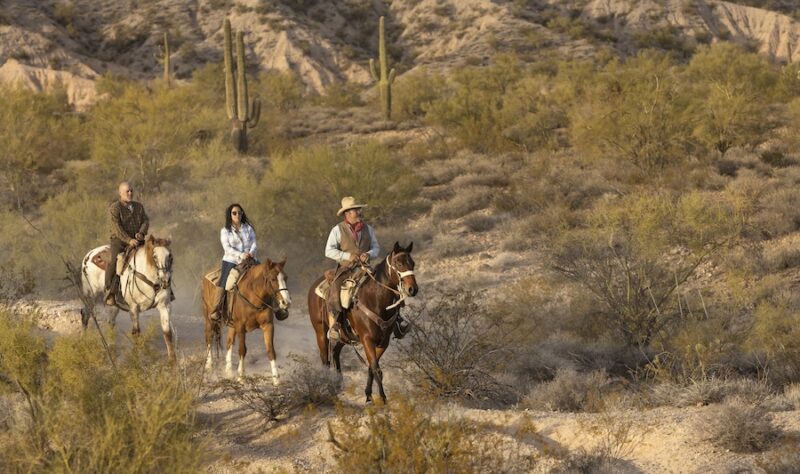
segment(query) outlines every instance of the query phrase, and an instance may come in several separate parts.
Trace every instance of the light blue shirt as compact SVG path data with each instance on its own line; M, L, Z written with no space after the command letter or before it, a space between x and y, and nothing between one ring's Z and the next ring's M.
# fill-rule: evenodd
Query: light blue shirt
M351 257L350 253L340 250L341 244L341 233L338 223L331 231L328 238L325 249L325 256L337 262L344 261L348 261ZM370 250L368 252L371 259L379 258L380 248L374 231L371 226L365 224L361 232L368 231L371 236Z
M255 259L257 250L256 239L256 235L253 227L246 223L241 225L238 231L232 226L230 231L224 227L221 228L220 235L220 241L224 250L223 261L236 264L240 263L243 259L246 252L249 252Z

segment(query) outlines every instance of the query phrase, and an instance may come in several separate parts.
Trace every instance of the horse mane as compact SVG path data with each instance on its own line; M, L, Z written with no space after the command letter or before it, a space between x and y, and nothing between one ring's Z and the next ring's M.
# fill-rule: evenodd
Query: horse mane
M153 250L157 247L162 247L169 248L172 241L168 239L156 238L151 235L145 242L145 253L147 264L157 269L157 261L156 263Z
M387 259L393 252L389 252L388 254L383 257L379 263L375 265L374 270L374 274L377 275L380 280L384 280L391 277L386 271L387 263ZM386 281L381 281L381 283L386 283Z

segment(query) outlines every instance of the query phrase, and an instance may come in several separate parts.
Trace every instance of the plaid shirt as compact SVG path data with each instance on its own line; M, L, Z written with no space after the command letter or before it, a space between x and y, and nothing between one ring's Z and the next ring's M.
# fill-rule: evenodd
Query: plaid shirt
M140 233L145 236L149 227L149 219L145 212L144 207L138 202L132 201L127 205L116 199L109 207L109 233L111 239L117 239L126 243L130 240L135 238L135 234Z

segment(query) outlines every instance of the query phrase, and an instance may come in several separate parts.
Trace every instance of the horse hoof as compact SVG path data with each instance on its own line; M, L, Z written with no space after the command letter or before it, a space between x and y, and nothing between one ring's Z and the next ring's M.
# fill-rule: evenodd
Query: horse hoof
M278 377L273 377L272 380L272 385L276 387L279 385L279 381Z

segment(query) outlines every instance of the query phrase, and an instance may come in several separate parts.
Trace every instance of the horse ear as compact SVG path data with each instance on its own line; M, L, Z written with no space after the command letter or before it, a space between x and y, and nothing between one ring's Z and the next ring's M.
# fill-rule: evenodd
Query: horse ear
M399 244L400 243L396 241L394 244L393 251L395 253L396 253L401 250L401 248Z
M147 239L147 243L148 241L151 245L154 241L154 236L151 234L150 234Z
M274 264L271 259L267 258L265 263L266 263L267 268L271 268L275 265Z
M277 265L282 272L287 260L287 258L285 255L282 260L283 261L278 262Z
M411 253L413 246L413 240L406 249L406 252Z

